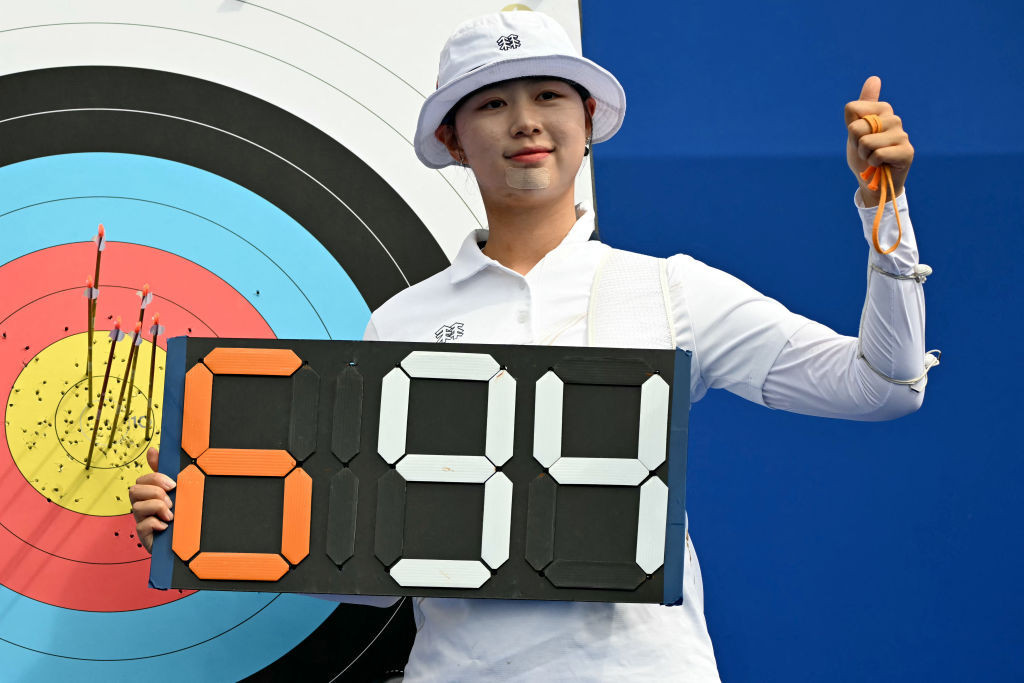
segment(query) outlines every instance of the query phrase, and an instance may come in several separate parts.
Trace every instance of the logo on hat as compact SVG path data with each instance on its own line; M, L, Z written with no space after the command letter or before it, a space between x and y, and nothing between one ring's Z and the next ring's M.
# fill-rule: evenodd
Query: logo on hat
M517 34L511 34L507 36L501 36L496 40L499 50L504 51L515 49L521 47L521 42Z

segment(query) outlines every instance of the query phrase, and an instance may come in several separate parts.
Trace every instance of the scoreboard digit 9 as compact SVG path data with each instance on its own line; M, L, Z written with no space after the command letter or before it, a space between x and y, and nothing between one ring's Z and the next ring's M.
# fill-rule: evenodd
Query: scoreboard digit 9
M371 595L404 595L680 604L682 595L686 437L689 405L689 355L683 351L347 341L210 339L179 337L168 341L160 470L176 479L174 521L155 540L150 582L152 587Z

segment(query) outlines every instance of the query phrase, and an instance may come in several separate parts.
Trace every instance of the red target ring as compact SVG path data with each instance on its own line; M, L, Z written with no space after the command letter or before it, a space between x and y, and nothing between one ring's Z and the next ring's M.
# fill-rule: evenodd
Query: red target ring
M9 424L0 425L0 562L0 584L30 598L56 606L87 611L121 611L142 609L173 601L188 593L147 589L148 555L135 539L132 514L101 516L81 514L44 497L28 480L12 456L11 445L19 435L8 432ZM146 316L159 311L168 337L186 334L197 336L275 337L270 326L244 297L211 272L181 257L151 247L111 242L104 254L96 334L102 340L119 314L124 327L132 329L140 301L135 292L148 282L155 295ZM0 342L0 389L8 403L18 400L11 392L18 377L43 351L58 341L86 331L86 301L82 294L85 268L68 269L67 264L92 264L96 247L90 243L60 245L26 255L0 267L0 292L18 292L18 302L4 295L0 310L0 328L6 336ZM126 467L124 497L127 502L127 488L138 472ZM120 355L127 355L127 342L121 342ZM94 357L94 371L106 360ZM144 446L137 456L145 459ZM206 321L217 321L215 329Z

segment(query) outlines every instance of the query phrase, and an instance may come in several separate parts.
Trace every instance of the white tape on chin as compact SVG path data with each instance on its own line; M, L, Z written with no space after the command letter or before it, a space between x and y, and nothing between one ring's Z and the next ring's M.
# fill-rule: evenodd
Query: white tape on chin
M548 187L550 183L550 174L548 170L544 168L525 168L511 167L506 169L506 184L514 189L531 190L544 189Z

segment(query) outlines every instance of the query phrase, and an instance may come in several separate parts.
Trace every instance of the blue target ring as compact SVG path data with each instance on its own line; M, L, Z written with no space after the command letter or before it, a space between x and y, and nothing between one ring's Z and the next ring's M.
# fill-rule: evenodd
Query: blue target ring
M0 167L0 228L4 233L3 262L56 245L79 241L95 232L96 223L104 222L111 240L158 248L194 262L220 277L252 304L280 338L360 339L371 312L353 282L325 247L292 218L260 196L224 178L182 163L138 155L107 153L79 153L40 158Z
M0 586L0 610L5 616L0 634L0 660L4 661L4 676L16 680L62 680L95 681L124 680L139 674L142 667L151 680L238 680L281 657L299 643L336 609L336 604L304 596L260 593L197 592L180 600L144 610L121 612L88 612L65 609L32 600Z
M1 262L84 238L102 220L112 241L133 243L170 252L193 262L220 277L253 305L279 338L360 338L370 310L352 281L331 254L296 221L268 201L229 180L185 164L141 155L110 153L75 153L39 158L0 167L0 230L5 237ZM117 612L77 611L38 602L0 585L0 659L7 677L106 681L137 675L141 661L149 677L237 680L279 659L315 630L338 605L306 596L261 593L199 592L170 603L141 610Z

